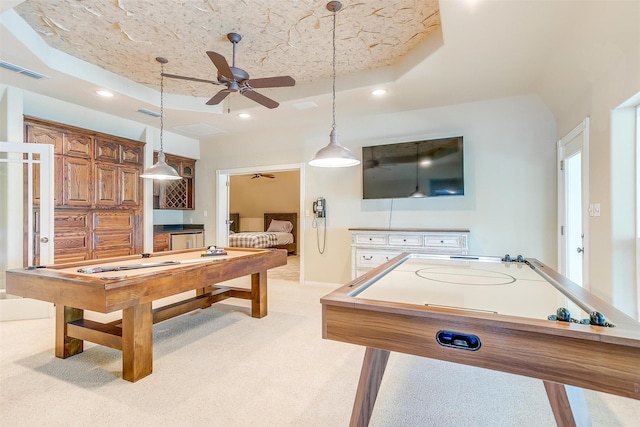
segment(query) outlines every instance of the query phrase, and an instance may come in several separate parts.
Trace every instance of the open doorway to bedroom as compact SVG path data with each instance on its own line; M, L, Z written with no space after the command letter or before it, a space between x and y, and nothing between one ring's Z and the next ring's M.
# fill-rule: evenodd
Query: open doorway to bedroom
M270 166L217 171L218 187L216 209L217 245L230 245L229 235L235 233L262 232L267 231L273 218L291 221L294 228L292 232L293 242L288 244L280 244L276 247L288 249L287 265L268 271L268 277L286 280L303 281L303 243L304 217L300 214L303 212L304 164L290 165ZM282 218L273 215L278 213Z

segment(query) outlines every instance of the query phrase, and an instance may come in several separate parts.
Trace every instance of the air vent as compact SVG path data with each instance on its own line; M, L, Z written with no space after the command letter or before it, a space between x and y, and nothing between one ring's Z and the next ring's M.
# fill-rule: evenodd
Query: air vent
M155 117L160 117L161 115L159 113L149 110L142 108L141 108L137 110L138 112L149 115Z
M0 60L0 67L9 70L35 79L48 78L48 76L43 75L34 71L30 70L24 68L8 62Z

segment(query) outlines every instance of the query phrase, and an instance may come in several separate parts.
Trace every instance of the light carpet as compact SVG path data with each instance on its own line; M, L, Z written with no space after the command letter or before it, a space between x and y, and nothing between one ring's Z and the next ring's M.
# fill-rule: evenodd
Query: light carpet
M41 319L0 323L0 426L348 426L364 348L321 339L321 308L319 298L330 291L331 287L301 285L297 282L272 279L269 284L269 315L261 320L249 317L248 301L231 300L154 325L154 369L151 375L133 384L121 379L121 356L119 351L87 343L83 353L65 360L54 358L54 319ZM392 352L370 426L555 426L542 381ZM640 418L640 401L585 390L594 426L637 426Z

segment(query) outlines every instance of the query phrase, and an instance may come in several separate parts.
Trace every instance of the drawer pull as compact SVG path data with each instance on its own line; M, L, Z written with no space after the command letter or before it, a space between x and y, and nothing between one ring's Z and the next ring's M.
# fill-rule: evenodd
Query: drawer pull
M445 242L442 240L439 242L443 244Z
M373 259L373 256L368 256L368 257L363 255L363 260L369 261Z

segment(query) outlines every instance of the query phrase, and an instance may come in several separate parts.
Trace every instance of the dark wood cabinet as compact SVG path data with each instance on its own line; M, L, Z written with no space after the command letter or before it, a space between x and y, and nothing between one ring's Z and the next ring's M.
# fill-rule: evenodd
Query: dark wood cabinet
M184 210L195 209L195 192L194 185L196 160L168 154L165 153L166 162L178 172L183 179L181 180L168 180L166 181L154 180L154 209L177 209ZM154 164L157 160L157 151L154 154Z
M142 188L140 178L143 167L144 143L95 132L66 125L25 117L25 137L27 142L53 144L54 148L55 199L54 240L54 255L56 263L141 253L142 248L142 232L140 219L143 208ZM35 204L39 203L39 169L34 167L34 188Z

